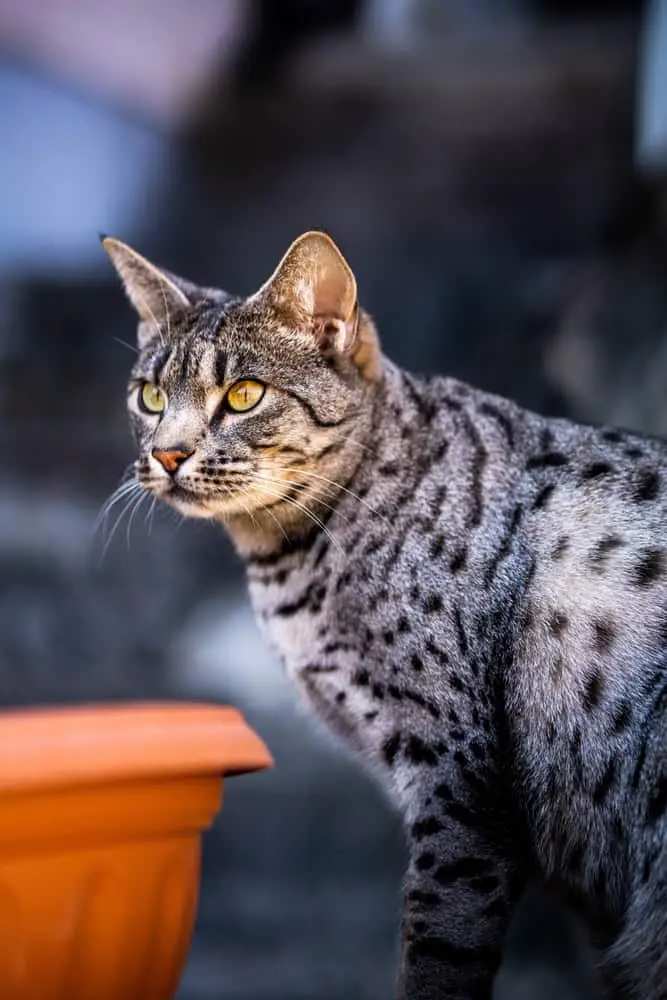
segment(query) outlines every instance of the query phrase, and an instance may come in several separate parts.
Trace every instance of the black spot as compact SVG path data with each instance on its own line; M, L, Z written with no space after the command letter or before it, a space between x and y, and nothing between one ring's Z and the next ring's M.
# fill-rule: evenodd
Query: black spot
M595 543L590 552L588 558L589 565L592 571L596 573L601 573L604 569L611 553L623 545L622 539L617 535L610 534L605 536Z
M583 700L585 710L590 713L597 707L601 699L603 684L603 677L599 670L595 669L590 675L585 686Z
M374 721L378 717L379 713L376 709L365 713L364 714L364 719L369 722Z
M440 557L444 549L445 541L444 535L441 533L437 533L432 540L430 548L430 556L432 559L436 559Z
M293 601L282 603L275 608L273 614L279 617L291 617L303 610L308 610L312 613L316 613L320 610L326 594L326 587L319 583L311 583L301 595Z
M612 758L608 763L602 776L596 785L593 792L593 800L595 804L600 805L605 801L616 779L616 763Z
M432 836L441 832L444 828L442 822L435 817L432 816L415 822L412 826L411 833L414 839L418 841L423 839L428 836Z
M642 588L648 587L660 577L663 571L664 565L664 554L662 549L653 547L645 547L642 551L639 559L632 572L632 580L635 585Z
M554 484L547 484L540 490L535 499L534 504L534 509L544 509L546 506L551 496L554 492L556 488Z
M480 816L476 811L460 803L454 801L446 804L445 813L453 820L473 830L478 831L480 826Z
M613 429L605 430L602 434L602 438L607 441L611 443L621 443L624 439L623 435L617 430Z
M484 746L480 742L476 740L472 740L469 745L469 749L477 760L482 761L486 760L486 751Z
M455 691L460 693L465 690L465 685L463 681L458 674L452 674L449 679L451 688Z
M563 612L555 611L552 612L547 621L548 626L553 635L557 637L561 636L568 625L568 617Z
M440 865L433 874L433 878L442 885L448 885L460 879L470 879L482 876L488 875L491 867L489 861L481 858L469 857L464 857L455 861Z
M436 592L431 592L424 600L422 606L425 613L430 614L442 612L443 604L441 596Z
M430 747L419 737L415 734L411 734L408 738L404 751L404 756L411 762L415 764L425 764L429 766L435 766L438 761L438 757L434 750Z
M435 447L431 453L430 460L434 465L440 463L447 453L449 446L449 441L443 438Z
M564 556L569 544L569 537L563 533L559 538L552 550L552 557L554 560L558 560Z
M355 673L352 678L352 682L356 685L362 687L370 685L370 675L368 670L362 668Z
M588 480L595 479L609 474L614 471L613 467L607 462L599 461L586 466L582 472L582 480Z
M450 559L449 567L452 574L457 574L465 567L467 560L467 549L462 546L455 550Z
M341 704L346 700L346 692L344 691L340 691L336 693L335 699L336 703Z
M371 686L371 690L372 696L378 700L383 700L385 695L384 686L378 683L372 683Z
M659 779L657 785L653 788L649 799L647 811L647 818L649 822L654 823L661 818L667 807L667 776L663 773Z
M582 736L580 728L576 727L573 734L570 744L571 753L574 757L578 757L581 751Z
M389 684L387 688L388 693L390 697L397 701L402 701L404 696L402 691L394 684Z
M453 794L450 787L446 782L441 782L435 789L434 794L440 799L446 802L450 802L454 801Z
M392 477L398 475L400 471L399 465L395 462L387 462L379 466L378 470L377 470L379 474L383 476Z
M550 451L541 455L535 456L528 461L527 466L528 469L535 469L553 467L560 467L568 464L568 458L563 454L558 452Z
M410 593L411 598L414 603L419 600L421 596L421 592L420 588L418 584L413 584Z
M649 468L645 468L638 471L633 490L632 496L635 501L639 503L656 500L660 492L661 482L660 476L656 469Z
M600 654L604 654L609 653L613 645L617 633L615 624L609 619L597 619L592 622L593 634L593 646L595 651Z
M411 659L411 665L412 669L418 672L423 671L424 667L423 662L421 658L417 653L413 653Z
M384 742L382 746L382 753L387 765L392 766L395 760L397 754L400 748L401 736L399 732L395 733Z
M417 870L422 871L430 870L434 866L436 859L435 854L431 852L424 852L417 858L415 863Z
M385 643L390 646L394 644L395 640L395 636L392 630L385 630L383 633L383 638Z
M423 906L432 907L438 906L441 901L440 896L434 892L414 889L408 893L406 898L409 903L416 903Z
M369 557L381 550L384 544L384 539L378 537L369 541L364 550L364 555Z
M397 631L400 633L409 633L411 630L409 622L405 615L401 615L397 623Z
M632 719L632 707L630 702L626 699L621 702L616 708L612 720L612 726L614 733L619 734L627 729Z
M444 665L448 664L449 660L448 654L434 643L430 636L425 643L425 648L426 652L437 660L439 664Z
M463 624L461 610L458 605L455 605L453 610L454 618L454 622L456 630L458 647L462 656L467 656L469 647L467 638Z
M635 446L631 446L624 449L624 452L626 456L632 459L638 459L644 457L644 452L639 447Z

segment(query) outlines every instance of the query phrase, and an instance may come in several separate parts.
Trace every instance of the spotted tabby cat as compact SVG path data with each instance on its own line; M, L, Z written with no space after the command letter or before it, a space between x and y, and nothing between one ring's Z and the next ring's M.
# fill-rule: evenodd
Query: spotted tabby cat
M490 998L508 921L528 879L539 879L567 897L589 922L606 997L667 998L667 446L634 434L543 418L449 378L415 378L383 358L371 318L358 305L355 278L334 243L324 233L306 233L292 245L270 279L246 300L193 285L157 268L115 238L103 243L139 316L139 352L127 399L139 450L135 476L146 490L184 514L222 523L245 563L256 615L305 699L340 738L375 770L405 817L410 856L406 881L400 997L414 1000Z

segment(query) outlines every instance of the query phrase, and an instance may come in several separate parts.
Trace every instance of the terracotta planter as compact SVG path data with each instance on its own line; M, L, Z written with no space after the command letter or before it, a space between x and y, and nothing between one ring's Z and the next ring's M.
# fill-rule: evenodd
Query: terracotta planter
M267 749L235 710L210 706L170 704L0 713L0 995L3 1000L172 1000L189 947L198 898L201 832L211 823L220 806L223 776L264 768L272 763Z

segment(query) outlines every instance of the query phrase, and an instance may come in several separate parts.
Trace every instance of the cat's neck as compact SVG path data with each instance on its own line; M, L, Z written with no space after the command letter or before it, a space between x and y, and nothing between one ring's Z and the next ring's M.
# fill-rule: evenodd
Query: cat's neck
M287 501L264 510L256 510L249 514L238 514L225 520L224 527L241 557L246 561L276 557L314 540L317 535L325 529L340 499L348 490L351 483L368 467L376 463L381 452L386 424L392 404L398 405L401 388L400 372L390 361L384 361L382 377L368 391L365 407L345 429L340 439L335 461L326 471L326 476L320 475L307 480L308 489Z

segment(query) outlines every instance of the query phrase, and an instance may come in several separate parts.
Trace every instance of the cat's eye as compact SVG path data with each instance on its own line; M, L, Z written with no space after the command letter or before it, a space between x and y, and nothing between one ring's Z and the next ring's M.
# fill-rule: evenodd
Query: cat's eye
M245 412L250 410L258 404L264 395L265 387L262 383L252 380L243 380L234 384L227 393L225 401L229 409L236 412Z
M146 381L141 388L138 397L141 408L146 412L152 414L158 414L164 411L166 404L166 398L162 390L156 385Z

